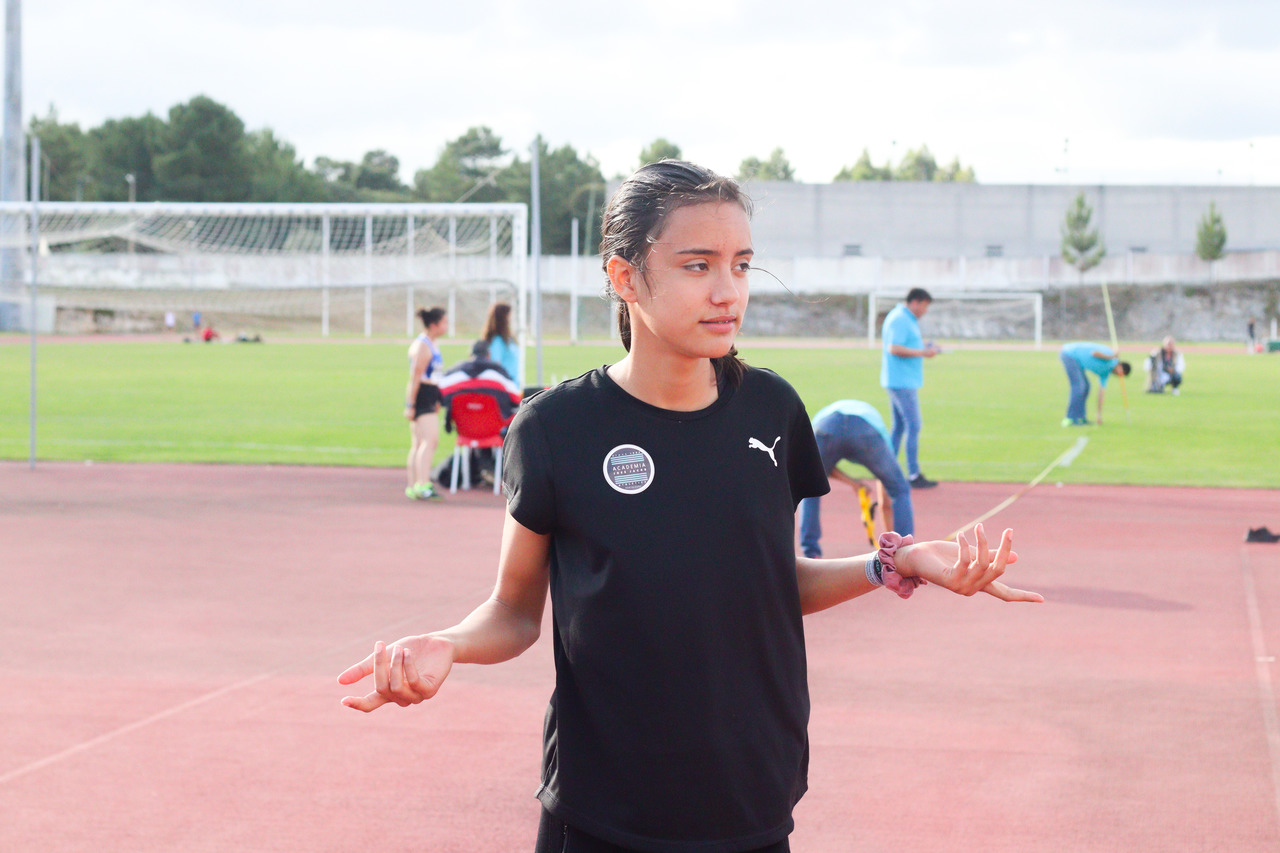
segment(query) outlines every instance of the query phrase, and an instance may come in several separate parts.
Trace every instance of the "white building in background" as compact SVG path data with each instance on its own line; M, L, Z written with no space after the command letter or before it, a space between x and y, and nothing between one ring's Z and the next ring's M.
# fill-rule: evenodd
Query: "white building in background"
M1227 229L1227 252L1280 250L1280 187L1008 185L913 182L842 182L826 184L757 181L746 186L756 205L753 229L757 252L775 259L860 257L892 259L1040 258L1060 255L1062 221L1070 203L1082 190L1094 211L1093 219L1112 257L1134 254L1189 255L1195 251L1197 227L1211 203L1215 203Z

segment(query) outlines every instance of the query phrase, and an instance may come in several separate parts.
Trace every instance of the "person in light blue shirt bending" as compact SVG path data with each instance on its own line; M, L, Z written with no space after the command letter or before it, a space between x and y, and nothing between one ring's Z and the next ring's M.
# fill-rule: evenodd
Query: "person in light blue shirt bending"
M1109 375L1127 376L1130 372L1131 364L1119 360L1119 352L1100 343L1086 342L1071 342L1061 348L1060 357L1069 381L1070 393L1066 416L1062 422L1062 427L1087 425L1086 412L1090 385L1085 374L1090 371L1099 377L1096 423L1101 424L1105 389Z
M856 490L865 484L837 468L842 459L866 467L877 479L877 499L881 508L884 530L893 530L904 536L914 534L913 511L910 486L892 451L889 432L879 412L870 404L855 400L840 400L822 409L812 420L822 463L830 478L850 485ZM822 557L821 547L820 498L806 498L801 502L800 543L805 557Z
M896 459L905 434L907 466L912 488L928 488L938 485L921 472L918 460L918 445L922 424L917 390L923 385L923 359L932 358L940 352L932 343L924 344L918 322L928 310L932 301L931 295L923 288L914 288L908 294L905 302L899 304L887 314L882 329L882 357L881 384L889 394L892 411L892 432L891 445Z

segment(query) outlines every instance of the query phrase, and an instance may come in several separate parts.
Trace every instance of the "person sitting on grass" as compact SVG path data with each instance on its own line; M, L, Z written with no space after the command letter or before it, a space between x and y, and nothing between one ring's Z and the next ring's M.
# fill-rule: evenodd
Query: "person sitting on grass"
M830 479L844 482L856 490L865 487L864 483L840 470L837 464L843 459L864 466L876 477L876 499L881 509L884 528L908 537L914 533L913 508L910 486L893 453L889 432L879 412L870 404L856 400L840 400L822 409L812 420L822 464ZM821 557L820 497L807 497L801 502L800 543L805 557Z
M1090 385L1085 375L1086 371L1091 372L1099 377L1096 421L1101 426L1102 418L1105 388L1110 375L1128 376L1131 371L1130 363L1119 360L1119 352L1102 344L1089 342L1074 342L1063 345L1059 355L1070 383L1070 394L1066 415L1061 426L1077 426L1090 424L1086 417L1087 401Z
M1162 393L1168 387L1172 387L1173 396L1179 395L1185 363L1182 353L1175 348L1174 338L1170 336L1163 339L1162 346L1152 351L1144 363L1148 377L1147 393Z

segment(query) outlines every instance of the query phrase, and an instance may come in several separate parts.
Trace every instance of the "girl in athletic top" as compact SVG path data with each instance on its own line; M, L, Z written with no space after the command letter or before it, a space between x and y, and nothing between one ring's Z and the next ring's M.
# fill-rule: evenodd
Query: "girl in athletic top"
M409 347L410 374L406 390L404 415L411 423L411 446L407 460L407 485L405 493L410 499L421 500L437 499L441 497L433 487L430 474L439 434L438 410L443 398L436 382L443 371L443 359L435 340L447 330L447 315L444 308L434 307L430 309L419 309L417 315L423 324L424 332L416 337Z
M781 377L738 360L734 344L747 304L752 247L748 201L733 181L682 161L646 165L619 187L604 214L602 252L612 298L619 299L624 358L528 399L511 425L504 450L504 481L508 502L496 587L489 599L453 628L375 646L374 653L338 677L346 685L374 675L374 691L342 702L365 712L390 702L406 706L435 696L454 663L497 663L522 653L537 640L549 590L557 680L546 719L538 851L786 851L794 805L806 789L809 708L802 617L887 585L904 597L925 580L964 595L982 590L1009 602L1042 600L997 581L1014 555L1008 530L992 552L979 524L975 544L912 541L887 533L876 553L829 561L795 557L794 514L798 501L829 490L808 417L796 392Z

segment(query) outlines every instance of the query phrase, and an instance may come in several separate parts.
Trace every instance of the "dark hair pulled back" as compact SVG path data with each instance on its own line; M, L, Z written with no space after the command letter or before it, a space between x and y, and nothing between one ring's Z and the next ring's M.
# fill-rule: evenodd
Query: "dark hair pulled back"
M416 313L423 325L424 330L441 321L447 314L446 309L439 307L433 307L429 309L420 308Z
M602 219L600 252L606 275L609 259L618 255L643 273L651 245L660 237L668 217L679 208L703 203L726 202L737 204L750 217L753 211L751 201L735 181L704 168L684 161L667 159L643 166L623 182L610 199ZM734 387L740 382L745 366L734 347L725 356L712 360L717 375ZM625 304L620 306L618 326L624 348L630 351L631 331L628 311ZM605 297L614 302L618 297L606 280Z

